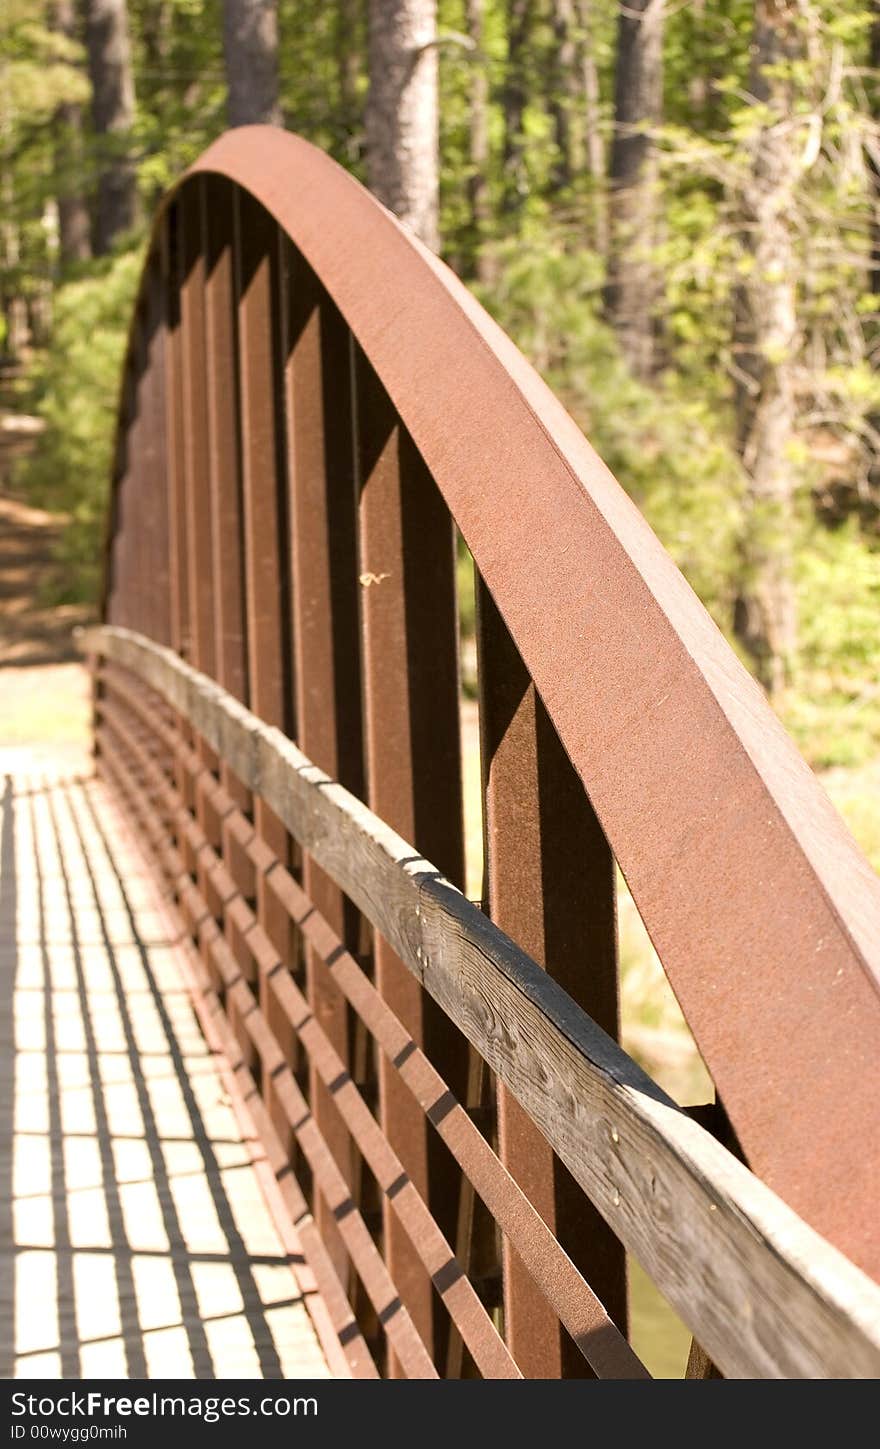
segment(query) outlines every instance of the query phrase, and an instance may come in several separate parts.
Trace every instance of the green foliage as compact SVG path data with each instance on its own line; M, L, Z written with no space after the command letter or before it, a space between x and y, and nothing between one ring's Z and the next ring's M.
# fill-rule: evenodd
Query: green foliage
M39 411L47 426L39 449L24 465L16 481L35 504L68 514L62 547L65 581L60 602L95 598L100 581L101 555L121 366L128 322L142 260L140 250L123 253L94 266L90 277L65 284L56 295L52 348L33 370Z
M707 398L687 394L679 381L671 377L655 389L633 379L622 359L612 332L600 317L602 268L599 258L577 244L576 234L542 226L497 249L499 276L484 299L505 330L517 341L578 422L604 461L638 504L694 588L723 627L729 623L737 575L737 545L741 524L741 472L723 423Z
M853 519L833 531L807 521L801 545L795 552L800 634L797 686L785 706L785 719L807 757L815 766L856 765L880 757L880 551L861 535Z
M525 89L521 191L514 211L505 211L504 97L509 71L507 0L485 0L483 50L478 56L454 41L441 46L441 218L445 256L464 276L473 276L478 242L470 210L470 85L474 65L485 65L489 84L489 236L483 240L495 273L482 298L547 379L645 515L723 629L729 633L733 601L743 581L744 477L736 448L734 413L737 361L732 342L738 291L754 264L741 219L756 136L775 119L774 99L758 107L749 93L754 0L708 0L702 5L667 6L664 46L664 125L658 133L660 230L651 258L662 279L660 376L648 385L630 376L602 311L607 261L594 250L597 187L584 173L560 193L552 118L558 74L550 0L535 0L522 66ZM801 637L793 687L784 703L786 718L809 757L818 763L862 762L878 747L877 550L852 522L833 530L818 521L809 503L843 478L854 499L871 463L880 399L876 349L880 309L867 269L880 85L866 66L873 9L865 0L813 0L804 8L806 59L777 68L793 115L805 117L796 144L819 137L796 197L799 427L787 455L800 480L797 536L781 541L795 558ZM138 263L133 251L60 277L47 206L55 191L52 115L63 101L89 101L83 49L53 33L47 0L7 0L0 17L0 137L4 166L3 218L14 225L18 256L0 247L0 289L32 299L56 286L50 352L35 359L31 377L46 426L43 444L20 480L33 498L72 516L64 544L71 597L95 589L119 365ZM128 0L134 50L137 112L132 144L147 218L159 196L226 124L221 8L214 0ZM366 6L353 0L279 0L281 101L286 122L364 178L363 108L367 90ZM589 7L589 37L598 72L600 129L607 158L611 135L618 8L614 0L598 0ZM438 0L440 32L461 34L468 28L465 0ZM459 564L463 631L474 629L465 554ZM94 160L87 144L81 190L94 191Z

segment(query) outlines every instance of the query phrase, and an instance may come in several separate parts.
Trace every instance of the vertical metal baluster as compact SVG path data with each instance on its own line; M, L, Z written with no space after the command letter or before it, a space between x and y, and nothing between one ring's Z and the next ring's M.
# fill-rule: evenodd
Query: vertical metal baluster
M212 561L216 676L219 683L243 703L248 704L248 680L245 615L243 525L233 238L235 197L232 183L218 176L204 177L206 267L205 290L209 459L213 557ZM254 868L227 827L221 823L221 845L224 864L246 898L255 897ZM251 795L224 761L220 765L221 785L243 812L252 812ZM227 922L227 937L233 937Z
M166 299L166 418L169 537L171 647L184 658L189 657L189 582L187 573L186 516L184 473L184 438L181 399L181 371L182 367L178 275L178 201L168 208L162 234L163 242L162 264Z
M360 796L363 792L356 546L348 329L306 265L290 247L289 266L286 374L290 492L292 614L294 635L297 738L302 749L317 764ZM312 1008L346 1065L350 1064L346 1002L319 957L309 948L306 953L307 993ZM359 915L332 880L306 855L303 860L303 885L310 898L350 949L359 950L362 928ZM329 1092L313 1068L309 1070L309 1101L318 1126L351 1186L356 1182L352 1142ZM331 1212L319 1198L314 1213L341 1280L347 1280L347 1255Z
M368 803L370 807L459 886L464 886L464 858L454 540L452 521L442 497L371 366L356 347L353 358L359 503L359 543ZM461 1173L385 1055L379 1060L380 1120L385 1133L449 1241L455 1242ZM456 1095L463 1100L467 1081L468 1044L382 937L375 937L375 982L383 997L442 1072ZM394 1281L437 1365L444 1365L450 1324L416 1252L386 1200L384 1204L385 1255ZM391 1354L390 1374L398 1377L399 1366Z
M139 572L141 580L138 629L152 639L156 637L157 623L157 591L155 585L157 558L157 521L153 491L156 472L156 456L157 440L153 429L151 413L152 400L150 311L152 300L148 285L139 305L135 359L135 404L138 422L137 453L138 531Z
M220 177L204 177L206 349L210 494L213 519L212 559L216 678L221 685L245 704L249 703L244 580L244 534L241 472L240 405L238 381L234 238L235 193L232 183ZM219 823L223 862L246 899L256 898L254 868L227 824ZM220 776L223 787L243 812L251 814L252 797L225 762L221 762ZM234 950L237 943L233 922L227 918L224 922L225 933ZM250 1043L244 1040L243 1048L250 1059Z
M126 419L124 453L128 552L126 567L127 582L126 589L129 627L142 631L144 619L144 558L143 456L142 451L143 421L140 409L140 383L143 349L143 323L141 311L138 307L134 320L131 351L126 365L124 388L124 410Z
M243 505L248 681L249 706L263 721L289 730L290 662L286 591L286 519L281 505L285 486L281 458L283 431L277 408L280 384L277 372L277 306L278 292L277 226L273 219L247 196L236 191L235 274L240 365L240 427ZM289 958L289 924L264 886L263 876L257 873L257 916L285 960ZM254 823L260 836L282 863L288 859L288 837L284 826L261 799L254 800ZM274 1022L271 991L264 980L259 986L260 1006L270 1022ZM264 1071L261 1088L271 1114L275 1117L271 1076Z
M145 316L146 339L145 358L146 372L143 387L144 436L142 442L144 465L145 503L150 544L148 585L151 604L151 636L162 644L168 644L170 633L168 589L169 585L168 544L168 502L165 481L166 441L165 420L165 341L160 256L153 250L148 262L147 300Z
M486 862L489 907L492 919L554 976L571 996L613 1037L619 1033L614 863L606 839L494 603L481 581L477 590L481 735L484 776ZM503 1161L555 1233L620 1327L626 1331L625 1255L621 1245L554 1155L540 1132L509 1093L498 1084L499 1151ZM505 1338L519 1366L527 1377L579 1376L590 1371L515 1255L504 1245Z
M195 176L184 185L179 199L182 236L182 260L180 305L183 342L181 392L186 428L184 453L187 565L190 584L191 661L196 668L215 677L214 609L212 565L212 514L209 481L205 295L205 262L203 234L203 177Z
M119 546L116 557L117 598L118 622L124 627L135 627L134 616L135 578L133 564L133 544L135 533L133 518L134 510L134 496L131 460L132 444L130 418L131 381L129 368L125 371L122 392L122 415L125 420L120 439L116 462L117 480L117 514Z
M216 678L223 687L244 703L248 703L246 636L244 609L244 571L234 283L233 270L233 186L222 177L205 177L206 250L205 305L210 494L213 519L213 590ZM223 786L232 793L234 778L224 765ZM249 793L241 788L238 798L244 808L249 808Z
M111 464L111 481L109 499L109 525L106 554L103 605L105 622L115 625L121 624L121 592L122 578L121 569L122 521L120 487L123 471L121 467L123 448L121 433L123 425L120 419L114 454Z
M182 382L183 356L180 299L181 242L180 229L180 203L177 199L168 209L162 231L162 269L164 288L166 328L166 457L169 533L170 609L170 646L184 658L190 656L190 579L187 564L187 513L185 483L185 425ZM174 762L175 788L183 799L186 794L186 773L179 761ZM175 730L186 740L191 739L191 729L179 714L173 716ZM177 849L187 858L186 844L181 832L176 830Z
M182 359L182 399L186 426L184 456L186 503L187 568L190 581L191 661L196 668L213 677L215 673L214 607L212 530L213 526L209 476L204 224L204 178L197 176L184 185L179 199L182 240L181 295ZM187 771L187 803L212 846L219 846L219 835L212 812L206 809L203 797ZM192 860L200 892L216 915L220 906L201 859ZM200 739L195 740L199 761L208 769L216 768L216 754ZM210 970L208 950L203 951L206 964Z

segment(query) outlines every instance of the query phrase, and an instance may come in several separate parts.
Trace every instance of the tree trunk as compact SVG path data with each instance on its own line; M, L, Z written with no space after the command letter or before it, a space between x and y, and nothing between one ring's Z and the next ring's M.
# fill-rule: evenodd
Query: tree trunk
M160 80L161 73L167 68L172 40L172 10L170 0L153 0L144 10L141 25L141 36L147 67L153 74L154 87Z
M596 251L603 257L608 254L608 222L605 189L605 149L601 130L599 77L595 56L592 27L591 0L575 0L577 23L577 42L583 94L583 143L587 170L592 184L593 200L593 239Z
M743 584L735 606L734 628L770 695L777 693L787 681L796 644L796 612L791 563L795 476L789 453L796 420L794 373L799 336L796 296L797 267L792 219L805 142L803 130L792 130L793 82L784 67L803 55L798 0L757 0L752 50L751 94L771 112L752 141L752 165L743 200L743 229L751 263L738 294L735 343L739 378L736 401L739 448L747 475L747 514L743 544Z
M359 84L363 56L361 51L362 37L361 22L364 0L338 0L336 47L340 99L343 122L349 141L349 151L354 156L358 150L354 133L360 129L361 111Z
M93 125L98 140L99 176L94 235L94 251L100 255L109 251L116 237L133 226L137 215L137 194L135 168L129 152L130 134L134 118L135 96L126 0L86 0L86 35L89 71L93 91L92 110Z
M611 159L611 248L606 308L617 332L623 354L636 377L649 379L655 368L655 318L658 284L650 253L656 238L656 148L650 132L662 119L662 85L663 0L621 0L618 22L618 44L615 77L615 120Z
M868 152L868 163L872 187L873 212L871 230L871 287L875 296L880 297L880 164L876 156ZM872 102L872 118L876 125L880 122L880 0L873 0L871 8L872 19L869 35L869 66L873 72L871 92Z
M476 277L485 283L491 280L493 271L490 258L485 249L491 212L488 176L489 158L489 81L483 48L485 0L466 0L466 14L467 34L474 47L474 54L470 62L470 172L468 187Z
M532 0L507 0L507 62L502 94L502 106L504 118L504 182L503 203L505 211L510 212L517 210L526 196L528 188L525 161L523 126L527 92L526 64L532 17Z
M551 0L551 22L555 42L550 79L549 108L552 116L556 154L553 177L556 186L562 188L569 186L582 165L575 118L583 105L582 76L579 72L576 33L578 18L573 0Z
M91 231L88 204L82 188L83 163L82 113L79 103L65 102L58 106L54 120L54 159L57 199L59 252L62 264L87 260L91 255ZM75 40L77 36L76 18L73 0L55 0L51 17L52 27L67 40Z
M439 134L436 0L369 0L369 92L366 110L367 161L369 184L375 195L433 251L439 247Z
M3 272L2 309L5 325L5 357L13 361L18 360L28 343L28 319L26 298L20 293L20 245L18 223L14 216L14 200L11 165L4 165L0 170L0 238L3 250L0 266Z
M868 284L875 298L875 321L869 349L869 355L874 372L880 371L880 329L876 321L876 313L880 311L880 163L875 152L869 150L867 157L871 196L871 246ZM875 453L868 466L867 489L856 487L854 505L851 510L860 516L864 524L875 532L880 526L880 457ZM871 115L875 128L875 136L880 133L880 0L873 0L871 11L872 18L869 36L869 65L873 73L869 93L871 100ZM875 433L880 432L880 414L875 413L869 420Z
M693 128L699 131L706 128L710 76L702 63L705 54L704 41L704 33L706 22L706 13L705 0L691 0L690 20L692 26L693 66L688 89Z
M223 0L223 32L225 63L228 90L227 115L229 127L260 123L281 126L282 120L279 99L278 66L278 27L277 0Z

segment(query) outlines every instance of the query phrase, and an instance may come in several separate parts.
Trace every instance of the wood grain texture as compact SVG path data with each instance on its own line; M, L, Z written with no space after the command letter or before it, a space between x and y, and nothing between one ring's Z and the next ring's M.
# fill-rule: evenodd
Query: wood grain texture
M467 1176L580 1350L601 1377L648 1377L642 1365L538 1213L505 1169L465 1109L455 1102L448 1086L412 1038L295 879L260 842L221 786L215 782L204 785L229 832L242 827L250 833L244 848L298 930L331 969L333 978L380 1048ZM105 668L100 675L104 692L140 725L157 733L189 774L210 782L194 750L159 723L140 695L140 685L121 670ZM207 874L227 914L240 915L240 927L254 956L261 929L236 891L225 867L218 862ZM165 782L160 793L166 799L170 788ZM99 713L106 715L107 701L101 702ZM263 969L270 974L276 956ZM151 765L150 779L158 779Z
M168 650L126 630L109 627L82 631L83 652L105 655L135 672L195 726L253 790L261 793L295 836L362 909L528 1111L627 1248L635 1254L727 1377L873 1377L880 1374L880 1290L657 1088L539 967L368 809L309 762L289 739L262 722Z
M271 1073L276 1095L312 1169L316 1184L332 1209L353 1261L376 1307L407 1377L437 1377L436 1371L359 1212L267 1020L199 890L167 834L157 845L161 862L177 896L191 935L212 959L225 986L227 1009L233 1009L258 1051L264 1070ZM470 1282L465 1278L424 1203L403 1169L292 977L281 970L277 952L249 909L239 898L248 945L261 980L273 990L325 1083L338 1102L340 1113L417 1250L442 1301L463 1335L485 1377L499 1378L520 1376ZM209 872L225 876L225 869L173 788L165 783L113 707L102 706L101 738L113 737L108 752L121 748L145 775L150 792L162 799L168 821L181 816ZM140 787L133 784L128 765L114 758L114 769L129 782L129 794L154 833L166 830L162 817L148 804Z

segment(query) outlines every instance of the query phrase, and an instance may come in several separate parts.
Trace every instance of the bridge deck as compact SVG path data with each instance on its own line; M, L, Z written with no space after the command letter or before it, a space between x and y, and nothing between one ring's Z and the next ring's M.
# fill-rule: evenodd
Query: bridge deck
M102 784L91 779L22 772L4 783L0 868L0 1060L3 1077L0 1095L0 1376L317 1377L329 1372L311 1320L322 1315L292 1235L282 1238L260 1186L265 1174L256 1145L195 1016L185 979L185 960L134 841Z

